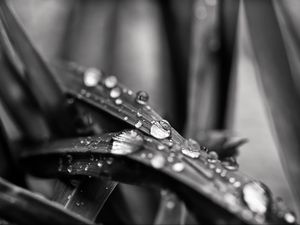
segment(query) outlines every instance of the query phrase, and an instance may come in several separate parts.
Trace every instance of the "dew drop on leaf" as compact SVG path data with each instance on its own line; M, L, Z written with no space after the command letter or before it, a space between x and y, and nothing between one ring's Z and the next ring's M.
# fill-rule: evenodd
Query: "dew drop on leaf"
M171 133L171 127L169 123L165 120L161 120L163 121L158 121L152 124L152 125L150 129L150 134L154 137L158 139L164 139L170 137Z
M89 87L93 87L97 85L101 79L102 78L102 74L98 69L94 68L89 68L84 72L83 77L83 82L85 86Z
M113 88L117 85L118 81L116 77L114 76L107 76L109 77L105 78L104 83L105 87L109 88Z
M149 96L147 92L143 91L139 91L138 93L137 91L136 98L136 102L139 104L143 105L147 104L148 100L149 100Z

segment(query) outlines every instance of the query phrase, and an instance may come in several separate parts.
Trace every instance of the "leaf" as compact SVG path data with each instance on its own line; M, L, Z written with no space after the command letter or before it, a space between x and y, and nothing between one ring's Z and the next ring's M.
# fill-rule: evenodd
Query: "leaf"
M198 219L199 222L204 220L208 222L213 223L219 220L223 220L229 223L273 223L284 222L281 216L285 213L273 211L271 215L266 218L266 221L257 221L255 216L249 211L243 201L241 194L242 186L252 181L248 177L240 173L228 171L223 167L221 162L216 160L210 167L210 156L205 151L201 151L201 157L198 159L192 159L182 154L179 146L160 148L161 142L144 135L138 131L130 130L126 130L119 133L112 133L94 137L73 139L50 143L34 151L28 151L22 160L23 164L29 171L35 175L45 177L66 177L70 179L78 177L85 177L106 178L121 182L151 186L156 186L170 189L178 194ZM248 210L249 213L249 217L242 217L242 210ZM140 142L141 138L143 138L143 142Z
M92 224L92 223L77 215L69 212L65 210L59 205L49 201L40 196L32 194L26 190L9 183L4 180L0 177L0 213L1 217L7 220L21 225L24 224L28 225L31 224L59 224L63 225L70 224Z

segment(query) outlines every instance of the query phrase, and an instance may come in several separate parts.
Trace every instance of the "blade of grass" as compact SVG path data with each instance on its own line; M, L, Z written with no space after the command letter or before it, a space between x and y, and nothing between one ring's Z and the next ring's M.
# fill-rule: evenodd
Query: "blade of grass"
M63 225L70 224L92 224L92 223L77 215L64 210L60 205L56 204L45 199L40 196L33 194L26 190L16 186L0 178L0 215L5 219L21 225L24 224L28 225L31 224L59 224Z
M166 147L166 150L157 150L161 142L151 138L144 136L140 132L134 131L145 139L141 146L135 144L137 142L126 142L126 147L135 149L129 154L115 154L113 151L116 137L125 133L108 134L94 137L73 139L50 143L36 150L30 151L23 155L23 165L29 169L34 175L48 177L65 176L69 178L76 177L103 177L127 183L151 186L158 186L169 189L174 192L185 201L188 207L200 221L206 221L212 223L220 220L224 220L230 224L234 223L257 224L276 224L280 222L284 223L283 218L284 212L273 211L271 216L266 218L266 221L257 221L254 214L250 213L249 217L243 217L242 211L247 210L247 206L243 203L243 199L239 197L240 189L234 187L230 180L234 179L239 183L241 187L252 180L241 173L236 172L226 171L225 177L220 176L214 169L210 169L207 165L208 154L203 151L200 159L195 160L182 155L176 146L170 149ZM154 157L161 157L165 159L165 164L161 167L156 167L153 163ZM180 172L172 169L175 163L183 163L184 169ZM213 164L222 171L226 170L219 161ZM175 154L173 163L168 163L167 159L172 153ZM229 195L235 200L227 201L223 195ZM89 145L84 144L87 140L91 141ZM217 187L222 185L222 190ZM73 160L67 160L71 156ZM123 131L126 133L131 131Z
M68 136L76 134L76 130L72 120L72 116L68 111L65 97L62 92L53 75L49 69L30 42L28 38L7 6L5 1L0 1L0 17L7 35L14 48L21 60L27 72L27 82L29 86L34 94L34 96L47 119L48 124L52 129L52 136ZM77 211L79 213L84 216L88 216L93 219L98 215L90 215L93 213L97 213L100 209L110 192L105 189L98 188L96 192L100 193L95 195L99 198L93 200L85 199L86 204L90 206ZM77 199L84 199L84 193L68 188L62 182L58 187L57 192L63 191L65 197L72 195L72 198ZM70 199L68 199L66 209L74 209L75 202ZM113 190L115 185L107 181L106 186ZM83 188L86 185L91 187L89 184L90 181L86 181L86 184L81 184ZM97 181L98 185L102 186L103 182ZM90 209L94 206L94 210Z
M290 67L282 35L274 9L272 1L268 0L264 1L255 1L245 1L245 7L251 41L257 61L259 72L259 81L261 81L263 91L266 98L266 104L272 117L272 122L281 148L279 148L282 162L287 174L292 189L298 202L300 202L299 182L300 172L299 168L300 154L300 125L299 118L300 108L299 104L300 100L298 92Z

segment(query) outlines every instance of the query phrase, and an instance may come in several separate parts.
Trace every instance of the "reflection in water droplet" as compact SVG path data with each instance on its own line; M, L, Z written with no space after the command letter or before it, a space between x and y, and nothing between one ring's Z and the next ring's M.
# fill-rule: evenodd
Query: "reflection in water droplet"
M185 167L183 163L182 162L178 162L172 165L172 169L176 172L180 172L184 170Z
M152 125L150 129L150 134L154 137L158 139L164 139L170 137L171 133L171 127L169 123L165 120L161 120L163 121L156 122L153 124Z
M165 165L165 158L161 155L155 155L151 160L151 164L153 167L158 169L161 168Z
M259 182L251 182L245 185L244 186L242 192L243 199L246 204L251 211L258 214L262 215L266 213L267 213L268 210L270 205L270 194L266 186Z
M107 77L104 81L104 83L105 87L110 88L114 88L117 84L118 81L116 77L114 76L111 76Z
M83 75L83 82L85 86L89 87L93 87L97 85L101 79L102 78L102 74L98 69L94 68L90 68L86 70Z
M149 98L149 96L147 92L143 91L139 91L138 93L137 91L136 98L136 102L142 105L144 105L148 102Z
M141 121L137 121L137 123L135 125L136 128L141 128L142 126L142 122Z
M121 94L121 89L118 87L114 87L116 88L111 89L110 93L110 97L113 98L118 98Z
M121 133L113 138L113 142L111 150L111 153L119 155L123 155L130 154L139 150L140 150L143 145L143 143L144 141L142 136L135 131L133 130L126 130Z

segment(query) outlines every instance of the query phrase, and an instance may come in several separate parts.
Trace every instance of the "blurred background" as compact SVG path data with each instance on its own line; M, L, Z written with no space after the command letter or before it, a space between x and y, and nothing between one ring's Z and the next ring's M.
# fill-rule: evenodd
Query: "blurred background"
M288 150L290 142L298 143L297 134L293 137L287 135L286 139L282 140L276 122L271 101L277 102L276 107L293 110L270 96L258 59L251 43L253 36L250 30L256 23L248 23L247 18L254 18L245 11L245 2L213 0L168 0L164 1L146 0L18 0L10 0L10 5L34 45L47 62L71 61L90 67L97 67L109 74L116 75L122 83L135 91L144 90L150 94L150 104L185 136L201 140L213 133L246 138L250 141L239 148L238 160L241 170L256 179L261 180L268 185L276 196L281 196L291 208L300 210L300 203L295 196L297 187L290 188L296 184L288 181L288 177L297 182L293 173L290 177L289 161L283 165L285 155L290 154ZM292 78L296 90L299 90L299 41L300 5L299 0L273 1L274 8L283 38ZM18 134L2 107L1 114L6 117L5 125L10 131L10 136L16 138ZM250 14L251 9L263 5L264 0L258 1L254 0L253 5L248 7ZM267 41L272 42L272 36L276 37L277 33L273 33ZM290 92L284 87L277 92ZM297 174L300 168L293 168ZM263 20L261 26L265 26ZM295 123L300 123L299 119Z

